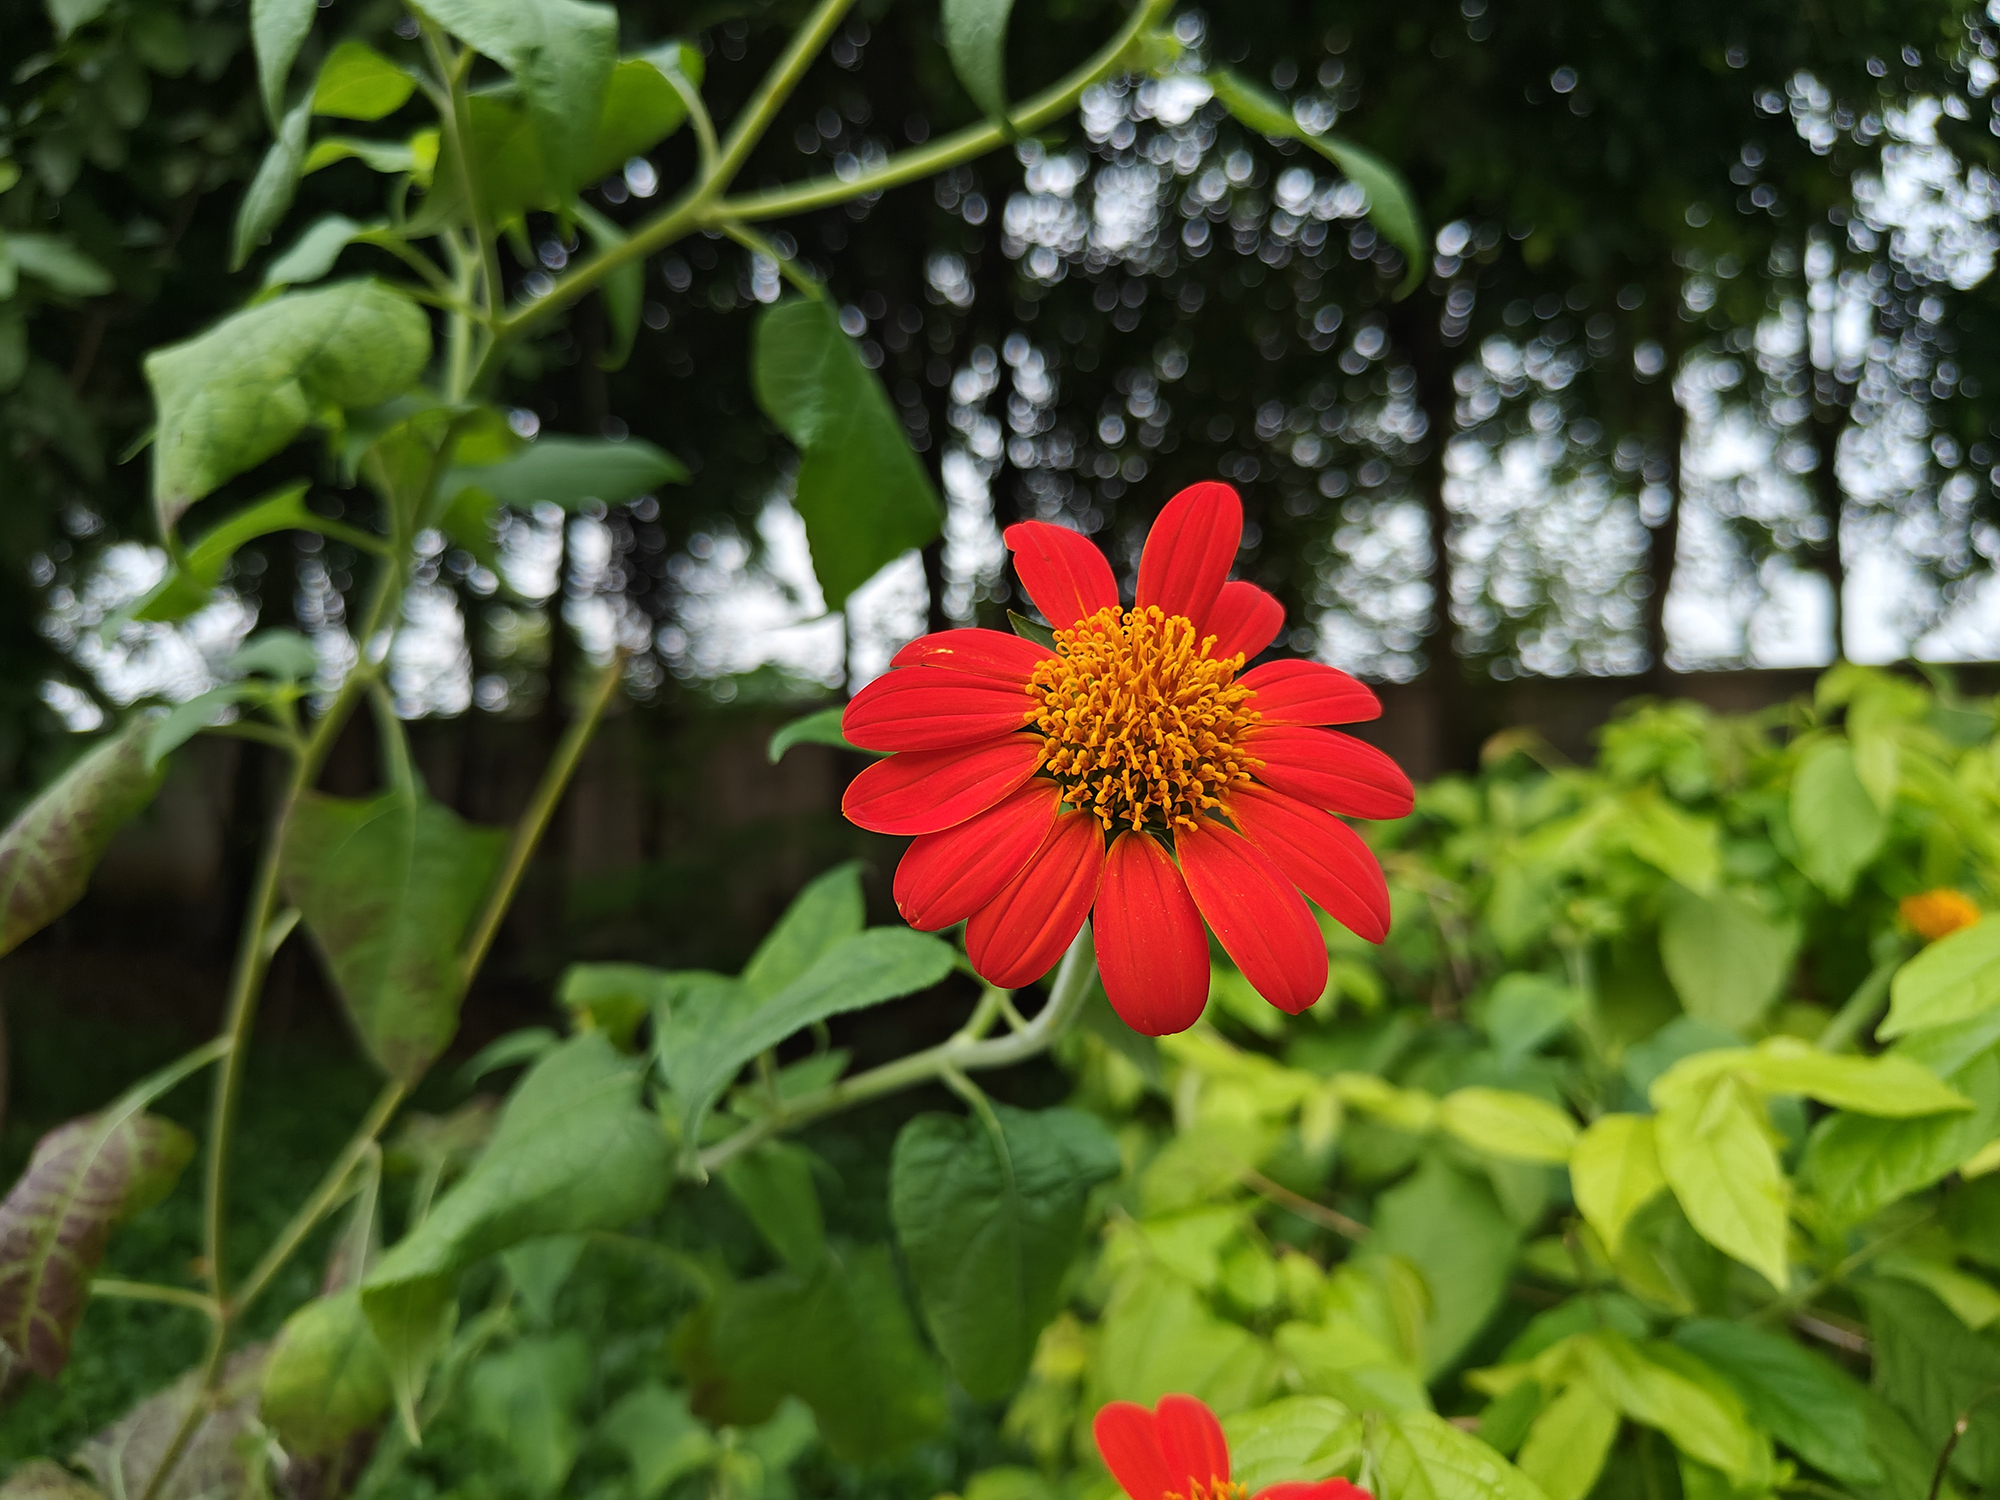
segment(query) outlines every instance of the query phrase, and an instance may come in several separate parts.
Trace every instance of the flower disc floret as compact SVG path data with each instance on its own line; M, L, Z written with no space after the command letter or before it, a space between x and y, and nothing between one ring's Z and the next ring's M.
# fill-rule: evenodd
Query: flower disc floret
M1043 772L1060 784L1064 803L1092 813L1107 832L1122 828L1170 832L1221 806L1221 795L1230 785L1249 781L1263 762L1247 752L1242 741L1262 716L1250 705L1252 691L1234 679L1244 663L1241 655L1216 659L1203 654L1216 638L1199 636L1191 619L1150 606L1124 610L1109 605L1054 634L1057 655L1039 662L1032 676L1030 726L1044 736Z

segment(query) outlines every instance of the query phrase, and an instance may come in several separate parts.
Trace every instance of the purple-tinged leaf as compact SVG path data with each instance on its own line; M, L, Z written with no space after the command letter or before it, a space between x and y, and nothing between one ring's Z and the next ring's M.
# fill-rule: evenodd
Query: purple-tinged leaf
M27 1170L0 1204L0 1340L36 1374L53 1380L68 1361L71 1340L84 1309L90 1283L113 1227L163 1198L194 1151L194 1139L179 1126L156 1116L116 1108L61 1125L39 1141Z
M104 1500L99 1491L81 1477L47 1459L32 1459L18 1465L0 1487L0 1500Z
M151 1494L154 1500L221 1500L269 1492L252 1465L261 1467L267 1444L254 1441L266 1346L255 1344L230 1356L209 1406L167 1478L155 1489L150 1482L193 1403L202 1396L200 1370L190 1371L166 1389L146 1399L83 1444L71 1460L92 1472L105 1493L130 1499Z
M34 799L0 836L0 954L7 953L73 906L82 896L90 874L115 831L149 802L162 780L159 769L148 765L147 744L152 725L137 719L118 734L92 750Z

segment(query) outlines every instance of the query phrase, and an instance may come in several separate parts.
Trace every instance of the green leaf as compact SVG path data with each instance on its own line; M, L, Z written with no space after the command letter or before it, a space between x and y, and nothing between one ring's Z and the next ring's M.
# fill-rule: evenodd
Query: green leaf
M1837 1113L1821 1121L1810 1135L1798 1175L1827 1213L1839 1224L1859 1224L1899 1198L1941 1180L2000 1132L2000 1060L1989 1051L1947 1076L1949 1084L1975 1103L1973 1111L1938 1114L1910 1120L1883 1119Z
M55 1379L68 1361L71 1342L87 1301L90 1280L101 1261L112 1229L165 1197L194 1151L194 1138L173 1122L140 1112L143 1086L106 1111L66 1123L41 1138L24 1173L0 1204L0 1338L14 1357L44 1379Z
M927 1325L960 1385L976 1399L998 1399L1012 1392L1026 1373L1040 1332L1059 1307L1061 1280L1081 1247L1086 1199L1092 1187L1117 1175L1120 1164L1117 1142L1096 1118L1067 1108L1032 1112L995 1104L992 1117L999 1134L983 1119L926 1114L909 1121L897 1138L891 1165L890 1210Z
M275 454L328 407L353 408L384 402L414 382L430 355L430 327L421 309L401 294L373 281L355 280L275 298L228 317L201 336L151 353L144 364L158 410L154 457L154 501L163 533L194 503L226 480Z
M2000 1383L2000 1349L1969 1329L1929 1292L1905 1282L1867 1277L1853 1286L1868 1315L1876 1388L1906 1417L1924 1445L1935 1453L1950 1435L1961 1414ZM1974 1417L1952 1456L1952 1472L1985 1488L2000 1477L2000 1426Z
M1519 1235L1483 1178L1471 1175L1433 1152L1409 1178L1378 1197L1370 1249L1404 1257L1421 1272L1431 1296L1422 1343L1424 1371L1428 1377L1450 1367L1487 1322L1501 1301L1519 1244Z
M1799 868L1837 904L1847 902L1859 874L1874 857L1887 836L1889 821L1859 777L1852 750L1844 741L1828 740L1815 745L1805 754L1794 776L1790 800L1790 821L1799 849Z
M500 1252L500 1258L524 1310L535 1325L546 1327L554 1322L556 1300L588 1246L588 1237L578 1234L557 1234L530 1239Z
M312 678L318 667L318 654L311 641L296 631L277 628L263 631L254 636L225 663L225 670L239 674L262 674L277 680L296 683Z
M1668 1185L1657 1154L1654 1118L1627 1114L1602 1115L1580 1136L1569 1163L1574 1196L1578 1207L1611 1255L1616 1255L1627 1224L1640 1209Z
M1905 1251L1891 1251L1876 1257L1870 1266L1875 1275L1907 1281L1925 1288L1946 1305L1961 1321L1974 1330L1984 1330L2000 1318L2000 1292L1981 1278L1961 1270L1947 1261Z
M1226 1412L1261 1403L1271 1395L1277 1368L1270 1346L1241 1325L1219 1318L1187 1280L1157 1264L1144 1264L1120 1278L1105 1306L1091 1363L1086 1408L1093 1411L1106 1400L1123 1399L1150 1405L1169 1392L1187 1392Z
M546 1027L526 1027L503 1035L481 1049L460 1068L456 1076L461 1087L468 1087L492 1072L536 1061L559 1044L560 1039L553 1029Z
M1876 1034L1886 1040L1923 1028L1948 1024L1988 1013L2000 1005L2000 917L1988 917L1932 943L1895 973L1891 986L1891 1005Z
M708 1466L720 1450L715 1438L693 1415L686 1395L654 1380L627 1392L605 1415L597 1429L627 1457L637 1500L654 1500L677 1480Z
M617 13L613 6L572 0L522 0L516 4L495 5L479 0L426 0L425 12L447 30L512 73L536 133L539 155L556 190L566 196L587 181L589 158L610 77L616 61Z
M288 1318L272 1344L263 1372L260 1414L293 1456L313 1457L335 1453L354 1436L374 1428L388 1412L392 1397L386 1360L361 1308L357 1289L351 1288L306 1303Z
M46 11L56 30L58 38L65 39L77 29L100 16L108 6L110 0L44 0Z
M956 958L950 946L936 938L904 929L876 928L844 939L828 949L812 968L773 993L759 991L749 982L714 982L700 1004L677 1005L656 1029L660 1063L681 1111L683 1139L691 1147L699 1138L700 1124L723 1089L752 1058L814 1022L929 988L952 970Z
M1724 893L1706 899L1677 884L1669 889L1663 907L1659 941L1662 962L1687 1014L1739 1033L1754 1024L1778 997L1791 973L1801 933L1796 922L1773 922L1747 903Z
M836 944L864 931L865 911L860 882L861 864L850 860L819 875L802 889L747 962L740 978L757 996L770 996L803 975Z
M319 281L331 272L341 252L363 232L363 225L343 215L333 214L318 219L302 233L285 252L273 259L266 268L262 284L267 289Z
M250 0L251 36L257 63L260 88L268 117L275 123L283 116L285 87L293 64L317 13L316 0Z
M1268 137L1301 140L1332 162L1367 194L1369 214L1381 232L1403 253L1408 267L1401 293L1405 294L1419 284L1429 267L1430 254L1415 201L1399 174L1385 161L1355 144L1338 137L1311 134L1299 125L1290 106L1230 69L1218 67L1207 75L1216 97L1246 127Z
M53 291L69 297L87 297L103 295L113 289L113 279L103 268L64 239L50 234L28 232L10 232L0 236L0 252L18 271L35 277Z
M939 505L931 484L880 384L840 326L833 308L823 301L795 298L776 303L760 317L753 340L753 379L760 408L803 453L793 504L804 521L815 573L829 609L839 610L851 594L886 564L939 534Z
M846 740L842 731L843 705L834 705L790 721L775 732L768 743L767 754L770 763L778 764L790 748L801 743L818 744L854 751L859 749Z
M1720 1376L1673 1344L1635 1341L1605 1328L1568 1340L1574 1373L1635 1421L1664 1432L1679 1450L1747 1485L1770 1482L1772 1459L1767 1442L1751 1425L1743 1406Z
M179 565L133 607L130 618L143 621L174 621L186 618L208 605L213 590L238 550L259 537L291 530L322 532L331 526L303 503L309 485L301 481L285 487L240 509L189 546ZM308 666L295 676L309 675L317 666L310 644L294 634L308 653Z
M577 964L564 970L557 997L581 1028L602 1030L621 1051L629 1051L635 1034L660 1001L670 995L676 982L672 974L645 966L630 964Z
M1480 1016L1480 1022L1496 1051L1509 1060L1526 1057L1584 1014L1588 1003L1582 991L1537 974L1509 973L1497 980Z
M1569 1385L1533 1422L1515 1459L1521 1470L1541 1487L1550 1500L1581 1500L1590 1493L1601 1473L1620 1424L1621 1411L1590 1385L1582 1381Z
M148 767L159 767L170 753L205 729L219 722L222 711L252 695L258 689L252 684L243 681L223 684L176 705L164 718L159 719L147 741Z
M1051 627L1009 610L1007 616L1010 627L1016 635L1051 649L1055 649L1055 635Z
M1505 1159L1554 1164L1567 1163L1578 1138L1578 1128L1567 1113L1533 1095L1480 1086L1457 1089L1440 1100L1436 1124L1474 1150Z
M1005 81L1006 39L1012 0L943 0L942 15L945 45L954 70L969 95L987 116L1004 122L1007 112Z
M323 61L310 101L312 114L366 121L377 120L397 110L410 96L416 85L409 74L365 43L351 39L339 43Z
M371 1059L386 1073L407 1083L421 1075L455 1035L464 982L459 948L499 865L508 838L503 830L475 828L427 797L393 791L371 799L353 800L310 794L300 800L286 829L282 863L286 889L330 969L348 1016Z
M622 368L629 358L635 339L642 309L644 257L633 257L608 273L600 284L600 295L611 336L610 345L598 356L598 367L611 372ZM579 199L571 207L600 253L611 251L629 239L620 226ZM678 482L686 482L684 472Z
M47 1459L29 1459L17 1465L0 1486L0 1500L105 1500L100 1491L70 1471Z
M379 174L395 176L408 175L421 187L430 184L438 159L440 136L435 128L416 132L402 142L372 140L352 137L325 137L313 144L303 160L301 175L310 175L344 160L357 159Z
M215 1500L256 1495L264 1489L264 1440L257 1414L264 1346L254 1345L230 1355L212 1389L205 1389L202 1370L190 1370L166 1389L146 1399L83 1444L70 1460L91 1470L105 1494L123 1500L152 1495L155 1500ZM151 1482L165 1455L186 1429L187 1436L174 1469L156 1488ZM190 1426L186 1420L198 1405L202 1410Z
M1781 1292L1786 1290L1788 1187L1760 1104L1741 1079L1722 1071L1684 1090L1662 1089L1675 1070L1654 1085L1654 1099L1659 1108L1654 1139L1662 1171L1694 1228L1711 1244L1762 1273Z
M302 100L284 118L240 204L233 231L230 270L239 270L258 247L267 241L291 205L304 162L311 112L309 100Z
M551 1336L526 1338L474 1365L466 1381L467 1406L475 1426L509 1455L511 1472L532 1496L551 1496L561 1488L575 1462L582 1440L573 1412L590 1385L592 1374L591 1350L582 1333L573 1330Z
M538 1062L511 1094L488 1146L463 1179L437 1202L428 1216L390 1251L361 1285L362 1306L386 1352L399 1404L413 1426L415 1400L448 1319L452 1282L458 1272L483 1257L541 1235L622 1229L657 1210L670 1186L670 1146L657 1121L639 1102L642 1070L599 1034L586 1032L570 1040Z
M10 951L75 905L85 891L90 874L117 830L149 803L160 785L161 773L147 761L146 748L154 724L141 717L88 752L28 804L0 836L0 955Z
M1351 1467L1362 1451L1362 1423L1341 1403L1325 1396L1295 1395L1225 1419L1223 1426L1231 1457L1232 1479L1254 1494L1273 1483L1319 1481Z
M1371 1435L1378 1491L1400 1500L1548 1500L1539 1485L1486 1444L1433 1413L1417 1411L1383 1419Z
M685 1327L675 1351L694 1388L696 1412L719 1425L749 1426L768 1418L785 1395L795 1395L812 1408L829 1452L844 1463L872 1463L893 1457L941 1429L947 1412L942 1376L917 1339L886 1247L870 1247L827 1257L811 1278L790 1272L729 1287Z
M1872 1116L1899 1118L1973 1109L1973 1102L1942 1082L1933 1072L1904 1055L1869 1056L1826 1053L1793 1036L1766 1038L1744 1061L1740 1071L1765 1093L1805 1095L1834 1108Z
M632 438L617 442L554 435L541 437L509 458L487 465L452 470L440 490L446 495L465 485L476 486L499 502L523 507L545 502L572 508L593 500L617 505L665 483L686 483L689 474L680 462L652 444Z
M1858 1485L1880 1481L1882 1470L1868 1449L1862 1387L1840 1367L1791 1340L1741 1322L1697 1318L1679 1326L1673 1340L1720 1374L1742 1400L1751 1418L1809 1464L1845 1482Z
M730 1162L721 1173L723 1183L781 1259L793 1270L809 1277L817 1269L827 1254L825 1229L809 1154L799 1147L785 1143L768 1142Z

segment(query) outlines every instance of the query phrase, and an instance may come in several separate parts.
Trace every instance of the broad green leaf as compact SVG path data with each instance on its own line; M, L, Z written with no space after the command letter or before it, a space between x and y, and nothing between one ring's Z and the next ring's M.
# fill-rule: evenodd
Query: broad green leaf
M1948 1262L1909 1252L1892 1250L1876 1257L1871 1266L1874 1274L1910 1282L1926 1289L1946 1305L1961 1321L1974 1330L1984 1330L2000 1318L2000 1292L1981 1278L1958 1269Z
M1663 906L1660 940L1661 960L1687 1014L1739 1033L1757 1021L1781 993L1791 971L1801 935L1796 922L1774 922L1740 899L1722 892L1706 899L1677 884L1669 889Z
M240 270L254 251L268 240L291 205L304 164L311 113L309 102L303 99L282 119L278 130L240 204L233 231L230 270Z
M409 74L365 43L351 39L339 43L323 61L310 101L312 114L366 121L377 120L395 111L408 99L416 84Z
M807 973L835 944L861 933L866 919L860 882L861 864L851 860L822 873L804 887L747 962L741 976L743 983L758 996L770 996Z
M335 1453L356 1435L374 1428L389 1411L392 1399L388 1369L381 1349L361 1309L358 1291L353 1287L306 1303L289 1317L273 1341L263 1370L260 1414L293 1456L310 1457Z
M707 1466L720 1450L716 1439L693 1415L685 1393L671 1390L658 1381L649 1381L624 1395L601 1420L598 1430L627 1457L637 1500L654 1500L676 1481Z
M416 131L405 142L383 141L351 137L325 137L316 142L306 154L301 169L301 176L310 175L345 160L360 160L374 172L392 176L409 175L421 187L429 186L436 168L441 144L438 130L433 128Z
M1394 1413L1431 1407L1420 1370L1402 1353L1350 1312L1335 1311L1317 1323L1295 1322L1280 1326L1273 1335L1273 1343L1290 1362L1303 1392L1336 1398L1354 1411Z
M1673 1340L1722 1376L1736 1392L1753 1420L1809 1464L1849 1484L1869 1484L1881 1479L1881 1468L1868 1449L1862 1387L1840 1367L1792 1340L1741 1322L1697 1318L1679 1326Z
M437 1202L423 1222L390 1250L361 1286L362 1305L388 1357L391 1375L406 1422L414 1422L414 1403L447 1321L453 1280L460 1270L485 1256L541 1235L622 1229L658 1209L671 1179L670 1147L657 1119L639 1104L642 1068L623 1056L601 1035L587 1031L538 1061L510 1096L489 1144L465 1177Z
M1254 1493L1273 1483L1318 1481L1350 1467L1362 1452L1361 1421L1340 1402L1324 1396L1290 1396L1257 1409L1233 1415L1223 1423L1232 1463L1231 1478Z
M1403 253L1408 267L1402 289L1403 295L1420 283L1430 266L1430 253L1415 200L1398 173L1382 159L1343 138L1311 133L1298 123L1291 106L1227 67L1212 70L1207 76L1217 98L1245 127L1272 138L1301 140L1341 169L1367 196L1369 213L1382 233Z
M0 955L10 951L75 905L84 893L90 874L117 830L151 801L162 779L159 770L148 763L146 748L153 726L149 720L136 719L88 752L27 804L0 836Z
M772 1248L791 1269L806 1276L815 1272L827 1254L825 1229L809 1154L799 1147L783 1142L768 1142L730 1162L721 1173L723 1183Z
M525 1311L535 1326L548 1327L554 1322L556 1300L588 1246L587 1236L576 1234L554 1234L528 1240L500 1252L500 1259Z
M617 505L665 483L686 483L688 473L678 460L641 438L617 442L554 435L542 437L499 463L452 470L440 488L446 495L463 486L475 486L499 502L523 507L548 502L572 508L593 500Z
M152 492L162 531L170 529L187 507L233 476L275 454L327 407L363 407L387 400L412 384L430 355L429 323L419 307L401 294L372 281L356 280L284 295L238 312L192 340L153 352L144 363L158 411Z
M671 996L677 981L671 973L636 964L575 964L564 970L557 997L580 1028L601 1030L622 1050L629 1051L636 1032L661 1001Z
M1595 1486L1620 1425L1620 1410L1588 1383L1580 1381L1569 1386L1533 1421L1515 1460L1522 1471L1540 1486L1550 1500L1583 1500Z
M242 508L205 534L187 549L181 560L131 610L129 618L142 621L179 621L197 613L211 602L213 591L238 549L259 537L289 530L318 531L329 525L303 503L308 484L299 481ZM164 752L155 748L154 759Z
M1612 1113L1599 1118L1579 1138L1570 1161L1572 1187L1577 1206L1611 1255L1617 1253L1625 1228L1635 1213L1668 1185L1657 1154L1654 1118Z
M1006 40L1012 0L943 0L942 17L945 45L954 70L969 95L988 117L1004 121L1007 113L1005 80Z
M250 0L250 26L261 91L268 117L275 123L284 115L284 95L291 68L317 14L316 0Z
M751 1426L770 1416L785 1395L797 1396L812 1409L829 1452L845 1463L870 1463L893 1457L942 1428L946 1414L944 1382L916 1336L886 1247L870 1247L828 1257L810 1278L787 1272L727 1288L685 1328L675 1350L694 1387L697 1412L716 1423Z
M18 271L35 277L53 291L69 297L87 297L103 295L113 289L113 279L103 268L64 239L50 234L31 232L11 232L0 237L0 256L11 262Z
M1411 1412L1383 1420L1370 1436L1379 1492L1398 1500L1548 1500L1538 1484L1479 1439L1430 1412Z
M220 722L223 711L259 693L259 686L248 682L227 682L176 705L168 714L158 720L146 743L147 765L158 768L169 754L202 731Z
M853 935L833 945L807 972L766 996L744 983L715 983L705 986L699 1002L675 1005L657 1029L656 1042L663 1070L681 1111L683 1139L691 1147L713 1102L748 1061L814 1022L928 988L949 973L956 962L952 948L937 938L903 929L879 928Z
M1265 1402L1273 1394L1279 1367L1269 1346L1246 1328L1218 1317L1188 1281L1162 1266L1148 1262L1121 1276L1106 1304L1091 1361L1085 1408L1093 1411L1107 1400L1124 1399L1150 1405L1169 1392L1185 1392L1204 1400L1222 1416Z
M454 36L504 66L513 76L536 133L539 155L555 187L565 196L584 184L605 94L616 61L617 13L613 6L572 0L526 0L498 6L478 0L426 0L425 11Z
M1554 1164L1567 1163L1578 1138L1578 1128L1567 1113L1533 1095L1480 1086L1457 1089L1440 1100L1437 1118L1438 1126L1475 1150L1507 1159Z
M260 674L276 680L297 683L311 678L318 669L318 654L311 641L296 631L277 628L263 631L254 636L225 663L225 670L236 674Z
M1009 609L1007 616L1010 628L1018 636L1055 650L1055 638L1052 628Z
M2000 1383L2000 1349L1968 1328L1929 1292L1905 1282L1869 1277L1853 1285L1868 1315L1876 1387L1906 1419L1933 1454L1942 1445L1963 1412ZM2000 1427L1974 1417L1953 1454L1951 1469L1959 1477L1985 1486L2000 1472Z
M645 260L636 256L609 272L600 284L599 292L611 336L609 346L598 355L598 367L612 372L624 367L635 341L642 308ZM623 228L579 198L571 208L600 253L609 252L629 239ZM677 482L686 482L684 472Z
M1875 1057L1826 1053L1795 1037L1772 1037L1759 1044L1744 1062L1741 1072L1765 1093L1806 1095L1834 1108L1872 1116L1899 1118L1973 1109L1973 1103L1909 1057L1891 1054Z
M1759 1103L1741 1080L1728 1073L1718 1073L1687 1091L1663 1094L1656 1082L1655 1145L1662 1170L1693 1227L1711 1244L1762 1273L1781 1292L1787 1288L1788 1186Z
M804 522L815 572L829 609L839 610L851 594L886 564L939 534L938 500L883 389L840 326L833 308L823 301L797 298L779 302L761 316L754 336L752 366L758 405L803 453L793 502Z
M1510 973L1497 980L1479 1019L1496 1051L1509 1059L1527 1056L1584 1014L1588 1002L1580 990L1536 974Z
M1835 903L1846 903L1861 870L1873 859L1888 833L1888 819L1860 779L1852 750L1845 742L1830 740L1819 743L1806 752L1794 776L1790 801L1790 821L1799 849L1799 866Z
M44 1379L55 1379L68 1361L71 1342L84 1310L92 1278L114 1227L165 1197L194 1151L194 1139L177 1124L142 1112L130 1096L108 1110L61 1125L38 1141L26 1170L0 1204L0 1338L14 1357Z
M1891 1005L1876 1033L1885 1040L1902 1036L1918 1029L1952 1023L2000 1008L2000 917L1988 917L1972 926L1955 932L1931 944L1895 973L1891 986Z
M560 1039L553 1029L546 1027L527 1027L505 1034L482 1048L460 1068L456 1076L460 1085L467 1087L491 1073L535 1061L559 1045Z
M390 1076L410 1083L423 1073L455 1035L464 982L459 947L498 868L507 837L502 830L476 828L428 798L391 791L375 798L354 801L310 793L298 803L286 831L282 862L286 889L332 973L345 1010L370 1058Z
M363 226L345 215L332 214L315 221L287 249L268 263L262 283L266 289L317 282L330 273L343 250L363 232Z
M475 1426L509 1455L511 1472L532 1496L551 1496L561 1488L577 1457L582 1442L574 1410L589 1387L593 1373L590 1347L581 1333L573 1330L550 1336L524 1338L473 1365L466 1380L467 1408Z
M852 751L858 748L849 743L842 732L843 705L834 705L790 721L772 735L767 748L767 757L771 764L778 764L790 748L800 743L819 744Z
M1611 828L1633 854L1696 894L1707 896L1715 890L1721 874L1720 829L1713 819L1694 815L1652 790L1628 794L1617 806L1617 817Z
M108 8L109 0L44 0L45 8L59 38L66 38L78 28L99 17Z
M1664 1432L1682 1452L1725 1473L1742 1486L1769 1482L1773 1459L1766 1440L1752 1427L1742 1404L1721 1377L1674 1344L1635 1341L1606 1328L1569 1340L1576 1375L1635 1421Z
M229 1356L214 1387L204 1392L201 1370L190 1370L165 1390L146 1398L107 1428L85 1441L70 1460L90 1470L104 1493L116 1500L135 1500L150 1493L157 1500L215 1500L263 1493L266 1461L257 1410L265 1346L252 1345ZM156 1488L151 1482L169 1448L175 1444L197 1402L203 1411L192 1424L173 1470Z
M1040 1331L1059 1307L1061 1280L1081 1247L1086 1199L1092 1187L1118 1174L1120 1159L1116 1140L1094 1117L1068 1108L1034 1112L994 1105L998 1135L984 1119L927 1114L909 1121L897 1138L891 1165L890 1210L926 1322L959 1383L977 1399L997 1399L1012 1392L1026 1373Z
M1821 1121L1812 1131L1799 1172L1800 1179L1836 1223L1861 1223L1897 1199L1939 1181L2000 1132L2000 1058L1987 1052L1948 1076L1947 1082L1974 1102L1974 1110L1939 1114L1906 1121L1837 1113Z
M105 1500L100 1491L71 1471L47 1459L29 1459L17 1465L0 1486L0 1500Z
M1431 1299L1422 1342L1423 1369L1428 1377L1450 1367L1485 1325L1501 1301L1519 1244L1519 1233L1500 1206L1487 1182L1454 1166L1440 1154L1430 1154L1414 1174L1377 1198L1370 1250L1404 1257L1422 1274Z

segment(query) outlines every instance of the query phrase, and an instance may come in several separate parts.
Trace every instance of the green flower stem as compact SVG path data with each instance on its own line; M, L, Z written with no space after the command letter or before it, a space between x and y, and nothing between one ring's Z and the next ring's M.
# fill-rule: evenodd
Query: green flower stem
M1821 1032L1815 1044L1822 1051L1837 1053L1849 1050L1862 1033L1870 1029L1885 1009L1892 979L1905 960L1905 954L1899 950L1876 965L1862 981Z
M211 1298L197 1291L152 1283L100 1277L92 1280L88 1290L92 1297L119 1300L149 1301L191 1308L213 1318L218 1314Z
M1048 1004L1021 1031L987 1039L975 1026L989 1024L998 1010L984 997L966 1026L945 1042L801 1096L700 1154L700 1174L706 1177L762 1142L821 1118L885 1096L930 1082L967 1083L970 1073L1018 1064L1043 1052L1072 1025L1089 994L1097 971L1091 928L1086 922L1067 952L1057 972Z
M855 0L821 0L733 125L712 170L703 176L703 193L713 195L725 190L761 140L770 123Z

